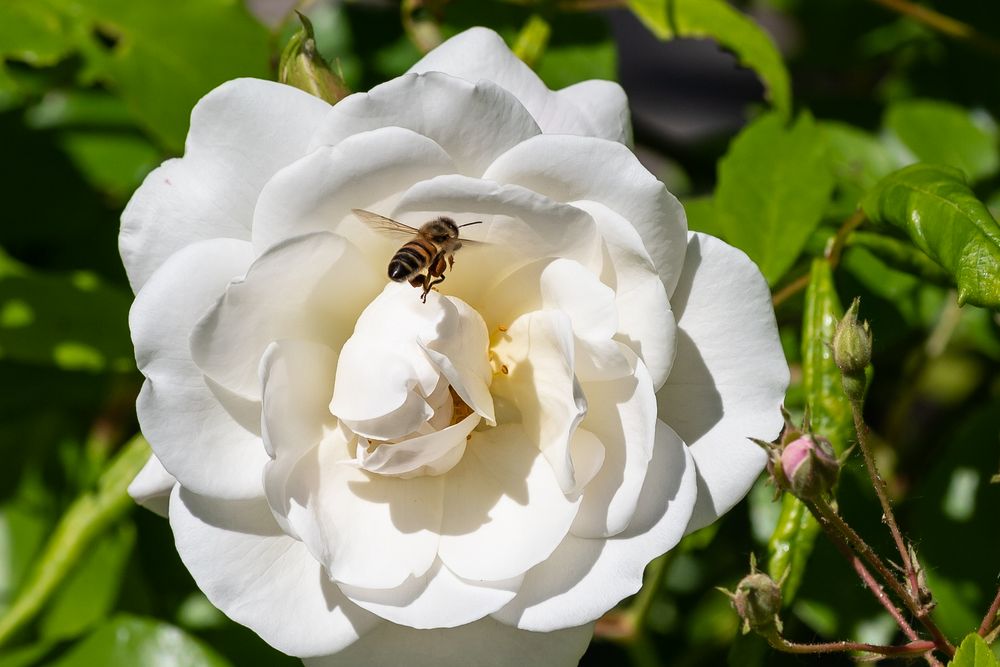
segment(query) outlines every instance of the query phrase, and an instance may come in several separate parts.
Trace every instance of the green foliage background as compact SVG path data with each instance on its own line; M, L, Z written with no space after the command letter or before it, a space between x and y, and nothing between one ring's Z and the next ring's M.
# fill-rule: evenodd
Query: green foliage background
M875 334L875 373L865 409L905 532L915 541L938 605L934 617L955 642L976 628L995 591L1000 563L996 522L1000 485L988 483L1000 463L1000 229L995 220L1000 203L1000 73L1000 5L982 0L938 0L932 5L982 32L984 39L956 39L868 0L759 0L734 6L720 0L632 0L628 2L441 0L424 2L324 4L308 7L322 52L358 91L401 73L421 55L417 45L477 24L495 28L556 88L589 78L617 78L617 51L604 13L572 9L626 4L660 39L713 39L759 76L765 93L739 135L713 138L674 155L640 132L635 143L666 166L660 175L685 202L692 227L721 236L753 257L774 289L783 340L793 374L788 407L799 416L808 402L817 425L842 452L854 437L825 342L842 304L859 295ZM235 0L0 0L0 461L0 613L11 605L59 518L79 494L92 490L109 459L137 429L132 405L142 378L135 369L126 319L131 297L115 248L120 211L145 174L165 158L182 153L189 111L200 96L227 79L243 76L274 78L276 57L295 24L267 28ZM715 586L732 586L747 570L751 550L778 575L792 563L784 617L788 636L800 640L899 641L894 625L790 499L775 503L763 482L722 521L691 536L657 565L663 574L629 610L643 609L642 631L630 641L596 640L581 664L782 666L812 660L775 654L755 635L739 636L737 618ZM0 650L0 667L39 665L297 665L211 607L178 560L166 520L137 509L112 522L83 553L36 619ZM855 457L837 492L843 514L887 554L889 545L873 493ZM751 17L777 18L797 35L797 46L783 57ZM932 224L914 229L914 210Z

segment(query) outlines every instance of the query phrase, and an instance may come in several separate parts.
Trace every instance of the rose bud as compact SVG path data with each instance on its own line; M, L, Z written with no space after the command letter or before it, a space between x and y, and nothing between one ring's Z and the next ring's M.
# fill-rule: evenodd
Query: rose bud
M852 303L847 312L837 325L833 338L832 345L834 360L841 372L844 389L849 399L855 401L862 400L866 386L865 368L870 364L872 351L872 336L868 322L859 323L857 318L860 300L856 298Z
M783 450L781 456L781 469L790 491L798 498L811 499L829 491L836 482L840 467L831 444L826 438L809 435L804 435L790 443Z
M735 593L720 589L724 593L729 596L734 609L743 621L742 631L745 634L752 630L765 636L782 630L782 624L778 614L782 605L781 586L767 574L757 571L755 558L751 555L751 573L742 579L737 586Z
M299 14L303 27L291 38L282 52L279 67L279 81L300 89L332 104L349 95L350 91L340 76L333 72L317 50L312 24L306 16Z

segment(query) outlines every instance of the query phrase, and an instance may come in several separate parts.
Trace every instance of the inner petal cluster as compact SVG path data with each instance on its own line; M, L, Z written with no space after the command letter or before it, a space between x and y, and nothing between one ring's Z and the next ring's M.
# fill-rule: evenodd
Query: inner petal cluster
M415 291L406 285L390 284L361 314L353 334L341 349L329 412L357 437L355 463L361 468L377 474L406 477L447 472L460 459L470 432L483 421L495 425L493 401L488 388L493 374L488 362L488 336L483 318L464 301L432 292L425 303L415 297Z

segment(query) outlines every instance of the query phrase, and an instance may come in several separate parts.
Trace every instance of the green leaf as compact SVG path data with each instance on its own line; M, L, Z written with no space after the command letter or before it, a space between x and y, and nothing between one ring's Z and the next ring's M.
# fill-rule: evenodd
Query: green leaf
M105 81L120 94L135 118L170 150L178 151L182 148L191 109L199 98L224 81L242 76L269 78L269 54L268 31L252 18L238 0L174 0L168 3L148 3L129 0L47 0L73 18L79 45L89 67L86 75Z
M853 232L847 237L846 244L852 247L863 247L890 266L894 268L919 277L930 283L945 286L953 286L950 274L925 254L905 241L880 234L868 232Z
M775 284L793 264L822 217L833 188L833 178L828 166L825 140L809 114L803 114L788 128L779 114L771 113L760 118L743 130L733 141L718 168L718 184L714 200L718 227L729 242L743 250L757 263L770 284Z
M515 40L512 49L516 56L532 68L536 67L538 62L544 54L549 41L552 30L550 23L540 15L532 14L522 27Z
M790 605L794 600L805 572L807 563L819 531L819 525L803 503L787 492L782 499L781 513L774 531L768 541L768 555L767 570L770 576L778 580L785 579L782 588L784 606Z
M560 89L588 79L600 79L613 80L617 78L617 48L610 36L606 35L599 39L573 42L562 40L555 35L538 64L536 72L550 89Z
M853 412L841 386L840 375L829 346L837 323L843 315L843 308L835 288L830 263L818 257L812 262L809 285L805 295L801 345L803 384L806 406L810 414L811 430L829 439L838 455L845 450L853 433ZM800 585L819 530L819 525L801 502L789 494L784 495L781 517L768 543L768 570L773 578L787 577L783 587L785 603L791 603Z
M122 614L115 617L103 625L58 660L50 663L52 667L91 667L98 665L105 667L171 667L178 664L187 667L227 667L229 663L203 643L179 629L158 620Z
M838 455L844 452L854 434L852 408L842 389L840 372L835 363L830 345L838 321L843 317L844 311L834 285L831 267L825 259L814 259L811 269L809 286L806 292L802 339L803 383L812 430L829 439Z
M81 272L64 277L33 272L7 259L6 270L0 256L0 357L31 363L58 366L65 369L95 371L127 371L134 368L132 347L127 326L127 318L131 298L120 289L103 283L93 273Z
M65 56L72 49L73 45L70 35L68 18L42 0L6 0L0 4L0 61L7 59L15 59L37 67L53 65Z
M701 232L725 239L725 233L721 226L717 215L713 198L705 196L686 199L682 201L686 214L689 230Z
M162 161L163 155L134 125L123 101L105 91L93 90L52 91L27 110L25 116L28 126L34 129L54 130L52 135L59 146L93 188L124 202L138 186L146 175Z
M953 659L949 664L950 667L997 667L1000 663L982 637L975 633L971 633L964 638Z
M895 172L881 181L863 202L864 211L873 222L894 226L905 231L916 246L948 271L953 277L958 288L958 302L994 308L1000 307L1000 227L983 204L973 193L957 169L938 165L916 164Z
M884 141L869 133L847 124L833 121L817 121L829 147L828 158L837 186L832 209L828 211L828 215L841 219L845 218L856 210L865 193L884 176L905 165L897 151L891 150Z
M86 552L72 573L57 591L40 620L39 629L42 638L56 640L77 636L106 618L115 605L122 582L122 577L135 541L135 528L129 523L124 523L121 527L103 536Z
M969 179L975 181L994 175L1000 166L996 129L984 123L977 123L969 111L959 106L940 101L924 100L909 100L894 104L887 110L884 122L885 127L912 152L918 161L946 164L963 170Z
M780 54L770 36L752 20L723 0L628 0L628 5L640 20L659 38L665 40L681 37L708 38L715 40L723 47L733 52L741 64L755 71L765 87L767 98L778 112L788 117L791 109L791 94L789 76Z

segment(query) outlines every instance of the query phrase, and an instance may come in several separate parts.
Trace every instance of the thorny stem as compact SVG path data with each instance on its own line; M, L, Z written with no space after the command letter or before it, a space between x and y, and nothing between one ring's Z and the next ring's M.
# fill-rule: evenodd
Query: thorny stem
M995 56L1000 57L1000 43L967 24L923 6L914 3L907 0L872 0L873 2L912 19L940 33L952 38L967 42Z
M832 269L836 268L839 263L846 240L853 231L865 221L865 214L859 209L846 219L836 233L825 253L826 258ZM810 281L810 274L806 273L790 283L786 285L773 295L772 304L775 309L782 303L807 287Z
M981 636L985 637L993 629L996 622L998 613L1000 613L1000 591L999 589L989 609L983 619L979 628L978 633Z
M899 599L930 633L939 649L950 657L954 655L955 648L942 633L930 617L929 610L918 601L915 589L912 594L893 574L881 559L863 539L826 501L822 499L809 504L811 510L815 508L817 517L822 525L824 521L828 523L831 529L842 535L854 550L873 568Z
M880 604L887 610L906 637L912 641L918 640L919 636L886 593L882 587L857 555L852 550L845 537L833 527L812 503L806 503L808 508L817 519L819 524L837 549L851 565L855 571ZM941 667L941 663L930 653L926 653L924 657L930 667Z
M875 463L873 451L868 441L868 428L863 418L862 401L852 401L851 403L858 444L862 452L865 463L867 469L883 511L883 520L888 527L902 562L904 574L907 579L911 595L914 599L918 599L920 588L916 571L909 552L897 523L888 497L887 486L880 474Z
M935 648L935 643L928 640L917 640L901 646L886 646L855 642L842 641L838 642L804 644L791 642L775 634L767 637L768 643L773 647L784 652L800 654L809 653L831 653L836 652L859 651L889 656L897 656L916 655L930 651Z

